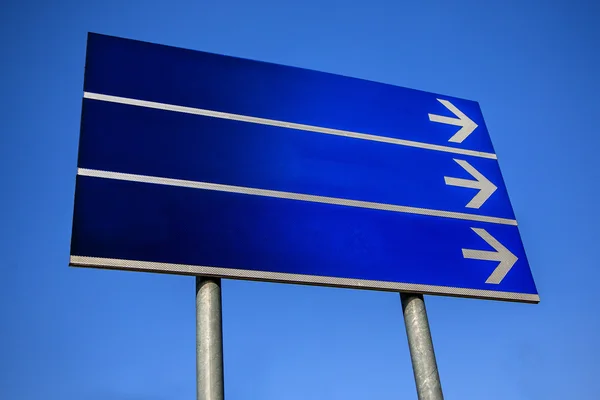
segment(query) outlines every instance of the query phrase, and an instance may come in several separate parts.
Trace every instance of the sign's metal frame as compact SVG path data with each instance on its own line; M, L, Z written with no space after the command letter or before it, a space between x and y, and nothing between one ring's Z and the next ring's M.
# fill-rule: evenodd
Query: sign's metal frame
M443 294L453 297L466 297L484 299L502 299L508 301L515 301L535 303L539 303L539 296L535 295L487 290L469 289L417 284L378 281L305 275L285 273L202 266L113 259L71 256L69 265L79 267L88 267L174 274L212 277L297 284L302 284L359 289L373 289L385 291L397 291L437 295Z

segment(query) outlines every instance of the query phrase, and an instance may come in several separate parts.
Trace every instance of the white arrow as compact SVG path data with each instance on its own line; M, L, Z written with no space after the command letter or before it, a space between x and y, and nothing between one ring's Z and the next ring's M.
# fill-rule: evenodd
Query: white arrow
M444 177L446 185L462 187L475 189L479 189L479 191L466 206L468 208L472 208L479 209L497 189L495 185L466 161L462 160L454 159L455 163L456 162L472 176L477 180L471 180L449 177Z
M428 114L430 121L435 122L458 126L462 128L447 141L455 143L461 143L479 126L468 117L448 100L436 99L456 116L457 118L433 114Z
M492 261L496 261L500 262L499 264L488 278L485 283L499 284L515 264L518 258L512 253L496 239L485 230L480 228L470 228L491 246L496 250L494 251L486 251L480 250L462 249L463 257L469 259Z

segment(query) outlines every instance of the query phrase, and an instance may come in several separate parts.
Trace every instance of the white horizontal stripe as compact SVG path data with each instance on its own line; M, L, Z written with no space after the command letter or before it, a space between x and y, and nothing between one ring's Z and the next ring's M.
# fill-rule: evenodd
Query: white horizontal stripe
M362 289L374 289L390 291L401 291L465 297L538 303L540 300L537 294L520 293L478 289L458 288L454 287L370 280L309 275L227 268L142 261L79 256L70 255L70 265L78 267L91 267L188 275L205 276L213 276L226 278L269 281L287 283L293 283L332 286Z
M509 225L517 225L517 220L502 218L422 208L339 198L280 191L212 183L176 179L123 173L79 168L78 174L84 176L121 180L200 189L252 195L287 199L355 207L432 216Z
M349 131L281 121L203 109L168 104L122 97L100 94L96 93L84 92L84 98L150 108L218 118L293 129L340 136L405 146L472 156L490 159L497 159L496 155L492 153L482 152L472 150L462 149L407 140Z

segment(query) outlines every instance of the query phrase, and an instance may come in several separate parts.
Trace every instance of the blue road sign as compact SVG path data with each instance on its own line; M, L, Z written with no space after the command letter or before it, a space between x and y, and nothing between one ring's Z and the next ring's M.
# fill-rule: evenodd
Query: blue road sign
M331 74L95 34L90 34L88 40L70 265L387 290L539 303L537 292L499 165L477 102Z

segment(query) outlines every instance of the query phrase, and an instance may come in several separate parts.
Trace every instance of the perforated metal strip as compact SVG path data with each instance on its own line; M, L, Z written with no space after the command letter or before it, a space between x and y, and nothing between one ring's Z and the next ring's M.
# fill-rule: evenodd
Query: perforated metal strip
M84 92L84 97L90 99L130 105L176 112L184 113L251 123L326 134L398 145L472 156L490 159L497 159L496 154L490 153L413 141L370 134L349 131L315 126L236 114L203 109L135 99L89 92Z
M353 288L374 289L389 291L401 291L454 296L514 301L533 303L539 303L539 296L535 294L509 292L417 284L331 277L262 271L191 265L104 258L90 257L71 255L69 265L79 267L89 267L152 272L200 276L213 276L227 278L318 285Z
M330 204L353 207L364 208L396 212L458 219L516 226L517 220L455 212L381 203L322 196L280 191L211 183L142 175L79 168L78 175L109 179L156 184L217 191L252 195Z

